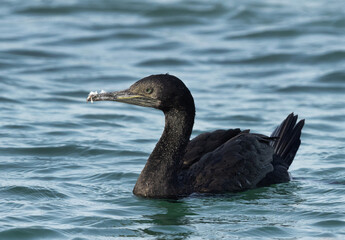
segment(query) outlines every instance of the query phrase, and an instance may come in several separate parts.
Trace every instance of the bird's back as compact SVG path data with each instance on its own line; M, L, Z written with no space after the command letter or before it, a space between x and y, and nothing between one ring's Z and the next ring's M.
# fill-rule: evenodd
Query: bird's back
M202 155L200 159L188 167L186 180L192 184L187 184L193 188L188 190L192 192L210 193L231 192L241 191L255 187L269 172L273 171L272 159L273 155L273 148L269 145L270 138L260 135L240 132L219 146L214 150Z
M182 160L183 168L189 168L193 164L199 161L201 157L208 153L213 151L226 142L232 138L244 132L237 128L238 129L218 130L211 132L206 132L199 135L190 141L186 148L186 152Z

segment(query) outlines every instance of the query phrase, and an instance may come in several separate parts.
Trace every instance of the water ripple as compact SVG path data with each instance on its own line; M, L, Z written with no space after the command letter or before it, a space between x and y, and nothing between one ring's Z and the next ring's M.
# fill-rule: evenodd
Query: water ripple
M146 39L155 38L155 36L150 34L143 33L137 32L139 33L127 32L117 32L115 33L105 33L99 34L95 36L94 34L86 36L67 38L54 41L50 41L43 44L46 45L50 46L55 45L67 45L82 44L99 43L103 43L107 40L110 41L114 41L114 39L119 40L125 40L129 41L130 40L134 41L142 39Z
M138 50L154 51L169 50L173 50L178 48L182 45L178 42L163 42L165 43L160 43L156 44L148 45L137 47Z
M143 67L153 67L170 66L187 66L192 65L192 63L186 60L175 58L165 58L163 59L154 59L142 61L137 64L138 66Z
M57 230L47 228L43 227L28 227L22 228L18 227L13 229L5 230L0 232L0 238L3 239L9 239L7 240L16 239L28 239L26 240L35 239L42 239L40 238L47 239L59 239L66 238L66 235Z
M236 34L225 37L226 40L237 39L249 39L254 38L252 39L261 38L269 38L267 39L274 38L280 38L278 39L285 38L292 38L296 37L301 34L302 34L299 30L293 29L268 29L266 30L258 30L253 32L249 32L240 34Z
M345 221L339 220L323 220L325 221L320 221L313 224L314 226L324 228L344 228L345 226Z
M345 72L343 71L333 71L335 72L330 72L323 75L317 79L318 82L331 83L345 83Z
M168 15L176 17L193 16L193 15L198 16L207 16L212 17L221 15L227 13L226 8L223 4L218 3L216 4L210 4L202 6L202 5L197 6L193 4L185 5L177 5L169 4L165 6L164 5L160 5L156 6L154 9L146 11L146 15L150 17L165 17Z
M335 86L309 86L311 85L306 86L294 85L296 86L292 86L282 87L276 90L279 92L288 93L304 93L308 92L315 93L342 93L345 91L345 87Z
M41 199L60 198L64 198L68 197L64 194L57 191L53 189L50 189L37 186L29 186L31 187L23 186L7 186L9 187L2 188L0 189L0 193L3 195L15 195L18 197L22 196L24 199L28 197L32 200L37 199Z
M18 104L22 102L16 99L8 98L4 97L0 97L0 102L7 103L18 103Z
M8 54L14 55L18 55L24 57L29 57L48 58L54 58L52 59L58 58L62 58L71 57L71 55L69 54L58 52L54 52L50 50L32 49L13 49L11 50L3 51L3 53Z
M120 180L124 178L133 178L137 177L137 174L132 173L116 172L108 172L110 173L105 173L97 174L87 177L86 180L100 181L111 180Z

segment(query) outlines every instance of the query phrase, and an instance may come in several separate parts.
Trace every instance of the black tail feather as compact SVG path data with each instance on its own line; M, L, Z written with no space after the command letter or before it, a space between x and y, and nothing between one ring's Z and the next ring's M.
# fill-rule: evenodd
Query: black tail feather
M275 137L279 139L271 143L274 149L274 155L276 155L274 158L275 161L274 164L280 164L288 168L291 164L293 160L300 145L301 141L300 142L301 131L304 125L304 119L300 121L296 124L298 116L291 113L273 132L270 137Z
M300 136L301 138L301 131L304 125L304 119L300 121L296 124L298 116L291 113L273 132L270 136L276 140L271 142L271 144L274 149L273 160L272 165L273 163L274 170L266 175L266 177L259 182L257 186L267 186L273 184L287 182L290 180L288 170L298 150L301 143Z

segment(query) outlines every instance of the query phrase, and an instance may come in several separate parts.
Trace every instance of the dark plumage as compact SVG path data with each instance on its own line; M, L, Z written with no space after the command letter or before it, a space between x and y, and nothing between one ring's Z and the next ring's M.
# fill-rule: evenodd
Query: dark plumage
M301 130L304 124L304 119L297 124L297 116L291 113L272 134L271 137L249 133L249 130L242 131L238 129L220 130L204 133L189 141L193 126L195 115L195 109L193 97L188 89L181 80L171 75L164 75L152 75L142 79L135 83L128 89L123 91L97 94L91 93L87 100L96 101L116 101L159 109L163 111L165 116L165 127L162 135L140 175L133 191L135 195L151 198L175 198L185 196L195 192L200 193L212 193L235 192L262 186L290 181L288 170L300 145Z

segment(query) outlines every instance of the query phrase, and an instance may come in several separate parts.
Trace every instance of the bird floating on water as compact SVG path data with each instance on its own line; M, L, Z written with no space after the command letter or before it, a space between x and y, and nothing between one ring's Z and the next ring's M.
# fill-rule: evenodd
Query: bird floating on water
M189 90L181 80L174 76L167 74L159 74L146 77L136 82L128 90L113 92L91 92L86 101L114 101L159 109L165 114L165 127L162 135L150 156L135 185L133 192L136 195L148 198L177 198L187 196L193 193L216 193L237 192L258 187L291 181L288 170L300 145L301 131L304 125L304 120L297 122L297 116L292 113L274 130L270 137L264 135L252 133L247 130L242 131L238 129L219 130L204 133L190 140L195 116L195 107L193 98Z

